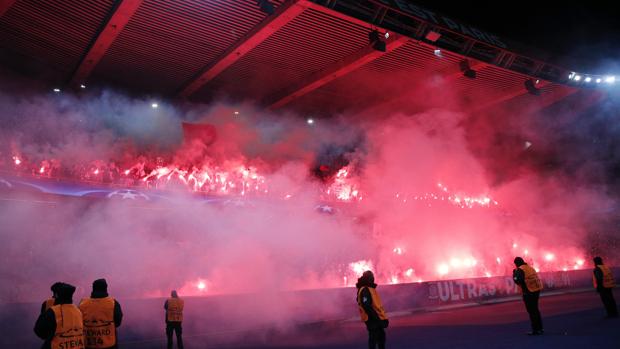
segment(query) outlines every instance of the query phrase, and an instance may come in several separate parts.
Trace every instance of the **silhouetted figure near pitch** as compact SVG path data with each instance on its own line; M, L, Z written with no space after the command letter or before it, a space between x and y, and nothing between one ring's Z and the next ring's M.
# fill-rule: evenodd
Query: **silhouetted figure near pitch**
M34 332L40 338L45 340L41 349L63 349L67 348L76 349L84 349L83 322L82 314L76 305L72 305L72 297L76 287L63 283L57 287L57 297L53 306L44 313L39 316L35 325Z
M366 325L369 335L369 349L376 349L374 348L385 349L386 335L384 329L388 327L389 321L379 296L376 290L377 284L374 283L374 274L370 271L365 271L358 280L356 285L357 289L357 301L361 319Z
M544 333L544 331L541 316L538 305L540 295L543 285L534 268L525 263L521 257L515 257L514 262L517 268L513 270L513 280L521 288L525 305L530 318L532 330L528 335L540 335Z
M172 297L167 299L164 305L164 309L166 309L166 324L167 346L168 349L172 349L173 343L172 335L174 331L176 334L178 349L183 349L182 328L184 301L178 297L176 290L170 292Z
M41 310L40 314L43 314L53 306L57 297L58 289L62 284L61 282L56 282L50 288L52 292L52 297L49 298L42 303Z
M601 257L596 257L593 259L595 266L593 273L593 280L594 286L599 294L607 312L607 318L618 318L618 310L613 293L613 289L615 286L615 281L610 268L603 264L603 261Z
M107 283L105 279L98 279L93 282L91 296L90 298L84 298L80 303L79 308L82 312L84 324L85 338L85 348L99 348L104 349L117 347L117 332L116 328L120 326L122 321L123 315L120 304L114 298L110 297L107 291Z

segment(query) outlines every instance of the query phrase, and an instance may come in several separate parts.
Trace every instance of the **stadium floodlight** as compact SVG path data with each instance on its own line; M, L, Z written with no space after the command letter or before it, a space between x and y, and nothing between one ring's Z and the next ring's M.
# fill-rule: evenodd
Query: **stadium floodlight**
M382 52L386 52L387 51L386 47L386 43L383 38L384 36L379 33L379 31L375 30L369 33L369 42L375 50Z
M86 87L84 84L80 84L80 88L83 89L87 88Z
M576 81L580 81L581 80L581 76L579 75L575 75L573 79Z
M589 83L591 81L591 77L587 76L589 77L587 77L583 80L587 83Z
M598 83L599 83L603 80L600 78L598 78L595 80L597 84Z
M314 120L313 118L309 118L306 120L307 124L311 125L314 124Z
M155 102L151 104L151 107L154 109L158 108L159 104L158 106L158 103Z
M53 92L58 93L62 91L58 88L54 88L53 91Z
M608 76L605 78L605 82L608 83L614 83L615 81L615 76Z
M534 86L538 83L531 79L529 79L525 81L524 84L525 87L528 92L529 93L533 95L538 96L541 94L541 90Z
M471 68L468 60L463 60L459 63L459 67L464 76L471 79L475 79L476 77L476 71L475 71Z

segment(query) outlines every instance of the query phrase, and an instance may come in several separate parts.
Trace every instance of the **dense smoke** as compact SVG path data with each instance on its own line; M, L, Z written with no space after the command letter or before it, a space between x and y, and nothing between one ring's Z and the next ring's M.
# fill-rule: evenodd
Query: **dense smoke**
M539 269L586 268L593 249L600 242L591 235L614 224L606 219L614 210L616 193L607 185L608 169L618 163L615 158L589 158L603 148L615 149L612 130L606 129L594 146L577 137L577 144L555 144L563 139L586 134L576 130L581 116L575 115L554 130L555 118L543 112L518 114L509 110L491 111L483 115L470 115L437 107L416 113L385 112L377 119L345 114L309 124L300 116L271 114L251 105L194 105L169 103L127 96L110 90L93 91L77 96L66 93L38 93L4 90L1 94L0 164L3 175L37 176L38 167L55 166L59 177L72 182L71 172L59 168L116 168L118 173L144 159L157 159L144 174L163 164L201 162L226 167L229 163L255 168L265 179L265 195L234 196L233 204L215 205L196 200L198 195L178 181L166 187L172 197L166 205L108 200L64 199L57 196L11 193L4 196L0 211L1 231L1 273L9 285L0 294L1 302L37 301L47 296L49 284L60 280L80 285L76 298L87 295L91 280L106 277L115 296L139 298L166 295L170 289L179 289L182 295L206 295L352 286L359 271L371 266L377 273L379 283L413 282L465 276L503 275L510 270L513 256L522 255ZM181 121L214 124L218 136L211 144L191 145L183 140ZM330 205L328 214L316 209L317 205ZM136 188L148 194L150 189L143 186ZM502 114L503 122L491 121Z

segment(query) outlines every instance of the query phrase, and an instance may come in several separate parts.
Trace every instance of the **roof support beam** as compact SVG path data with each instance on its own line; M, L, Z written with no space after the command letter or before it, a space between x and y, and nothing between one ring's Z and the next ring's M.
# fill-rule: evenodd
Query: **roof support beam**
M142 0L118 0L108 17L107 21L89 48L72 76L70 80L70 85L76 87L86 82L88 77L99 62L103 57L109 48L142 3Z
M529 93L523 85L522 87L516 88L498 97L482 103L470 109L469 112L475 112L479 111L499 105L504 102L508 101L512 99ZM541 89L550 84L550 81L541 81L535 86L539 89ZM545 95L544 94L538 97L541 98Z
M2 17L11 7L16 1L17 0L0 0L0 17Z
M400 103L410 98L411 90L406 90L394 97L388 97L376 104L366 109L366 112L372 113L376 111L388 110L390 107L402 105ZM449 87L451 83L460 78L463 77L463 73L458 65L456 65L449 68L438 71L430 72L429 76L436 76L440 78L443 86ZM475 61L469 60L469 65L471 69L476 71L485 68L489 64L479 61Z
M305 0L290 0L277 8L276 11L243 37L235 44L224 52L216 61L208 66L200 73L180 90L179 95L181 97L187 98L230 66L268 38L274 33L300 15L308 6L309 2Z
M286 90L281 92L267 100L270 109L277 109L289 103L293 100L306 94L330 82L355 70L387 53L392 51L402 46L408 42L410 38L400 35L393 34L386 42L386 52L377 51L372 45L366 46L354 54L344 58L321 70L312 74L295 85Z

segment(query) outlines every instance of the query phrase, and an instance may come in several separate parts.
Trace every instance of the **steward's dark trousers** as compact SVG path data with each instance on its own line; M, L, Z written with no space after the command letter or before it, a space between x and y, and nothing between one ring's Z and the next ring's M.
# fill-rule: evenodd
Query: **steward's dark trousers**
M602 288L599 292L602 301L605 307L607 314L608 317L617 317L618 315L618 311L616 303L614 297L612 288Z
M181 322L167 322L166 324L167 346L168 349L172 349L173 345L173 340L172 336L174 331L176 334L177 342L177 346L179 349L183 349L182 330Z
M385 331L383 327L378 327L376 328L368 328L369 335L369 339L368 343L369 345L369 349L385 349L386 337Z
M531 293L524 293L523 298L526 308L530 318L532 329L535 332L543 330L543 326L540 312L538 306L538 304L540 293L539 291Z

